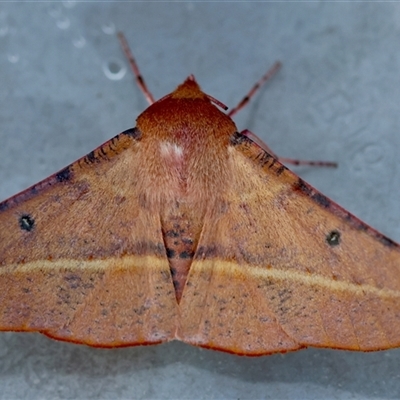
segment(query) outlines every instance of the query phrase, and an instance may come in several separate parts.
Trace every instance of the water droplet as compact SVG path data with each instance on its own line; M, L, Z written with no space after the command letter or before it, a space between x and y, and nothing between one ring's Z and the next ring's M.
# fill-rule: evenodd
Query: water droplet
M385 153L382 146L377 143L365 143L361 148L357 149L352 160L353 168L357 171L361 171L367 168L375 167L381 165L384 158Z
M115 33L116 29L114 23L110 22L102 25L102 29L105 34L111 35Z
M17 54L8 54L7 57L8 61L12 63L17 63L19 60L19 55Z
M111 80L120 80L125 76L126 72L126 67L118 60L113 59L108 61L103 64L103 70L107 78Z
M75 6L77 2L76 0L67 0L62 2L64 7L70 9L74 7L75 7Z
M68 29L70 26L70 22L69 18L65 17L63 17L58 20L57 21L57 26L61 29Z
M369 144L364 147L363 151L365 155L365 159L369 160L370 163L379 163L384 157L383 151L382 147L378 144Z
M73 45L77 48L82 48L84 47L86 43L86 39L82 36L76 37L78 38L73 39Z
M61 14L61 8L58 6L52 6L49 10L48 12L51 17L56 18L60 16Z

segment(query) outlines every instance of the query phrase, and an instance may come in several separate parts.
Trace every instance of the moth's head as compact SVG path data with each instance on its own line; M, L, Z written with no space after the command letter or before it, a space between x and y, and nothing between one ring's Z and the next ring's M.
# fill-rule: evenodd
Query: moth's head
M232 135L237 129L232 119L218 108L228 109L225 105L211 96L203 92L192 74L191 75L171 93L165 96L148 107L137 119L137 126L145 136L147 132L157 133L157 137L164 136L180 138L183 136L187 137L217 136L221 136Z
M164 97L170 97L176 99L184 98L185 99L209 99L209 97L202 91L195 78L194 75L191 75L181 84L170 94Z

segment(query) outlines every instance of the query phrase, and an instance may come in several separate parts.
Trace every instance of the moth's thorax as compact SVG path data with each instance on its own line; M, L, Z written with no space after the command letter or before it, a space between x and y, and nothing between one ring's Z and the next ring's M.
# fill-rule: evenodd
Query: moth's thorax
M137 127L142 133L141 145L151 157L145 162L151 182L151 193L158 192L164 199L179 197L183 197L188 200L195 199L202 201L213 196L223 188L229 178L228 149L230 139L236 130L236 126L230 118L213 105L207 95L202 92L196 82L189 78L172 93L152 105L137 118Z

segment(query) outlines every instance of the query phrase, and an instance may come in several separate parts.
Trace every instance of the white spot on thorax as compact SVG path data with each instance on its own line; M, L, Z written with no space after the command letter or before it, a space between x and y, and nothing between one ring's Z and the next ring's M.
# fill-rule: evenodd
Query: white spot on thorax
M183 160L183 148L173 143L164 141L160 143L160 148L161 156L168 161L175 163L181 163Z

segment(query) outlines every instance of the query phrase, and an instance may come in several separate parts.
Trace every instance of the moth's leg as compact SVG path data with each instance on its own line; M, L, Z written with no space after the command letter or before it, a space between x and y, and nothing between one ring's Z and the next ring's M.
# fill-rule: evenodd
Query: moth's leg
M244 98L240 101L236 107L232 108L232 110L227 115L231 117L244 107L261 87L261 86L274 76L277 71L281 68L282 64L278 61L274 63L274 64L266 73L266 74L262 76L260 80L256 82L256 83L250 90Z
M256 135L250 131L246 129L240 133L249 138L265 151L272 155L274 157L280 162L284 164L301 165L313 166L324 167L337 167L337 163L333 162L319 161L299 160L295 159L279 157Z
M124 53L129 62L132 71L136 79L136 81L140 89L143 93L146 99L150 105L156 101L147 86L141 74L138 66L129 47L128 43L123 33L119 31L118 36Z

